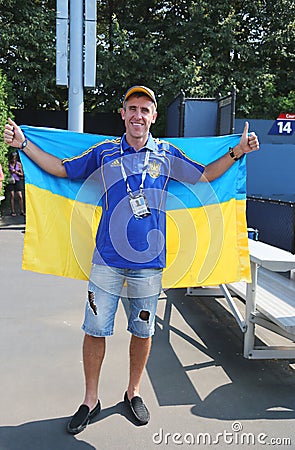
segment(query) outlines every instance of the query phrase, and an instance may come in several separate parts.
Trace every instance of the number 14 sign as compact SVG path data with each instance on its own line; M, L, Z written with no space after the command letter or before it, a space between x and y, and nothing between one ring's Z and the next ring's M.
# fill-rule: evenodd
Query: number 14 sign
M269 132L269 134L274 135L290 135L290 136L294 133L295 129L295 114L285 113L281 113L274 123L273 123L272 127Z

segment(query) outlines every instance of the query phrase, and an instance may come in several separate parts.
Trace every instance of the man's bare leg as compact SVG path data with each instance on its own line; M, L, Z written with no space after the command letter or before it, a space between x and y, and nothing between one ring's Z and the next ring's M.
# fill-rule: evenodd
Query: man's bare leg
M139 396L139 389L141 378L147 362L149 355L152 341L152 337L146 338L140 338L133 335L131 336L129 352L130 356L130 362L129 383L127 392L129 401L135 396Z
M105 353L105 337L95 337L85 334L83 345L83 360L85 380L85 397L83 403L87 405L90 409L90 411L96 406L98 399L98 384L100 372Z
M85 381L85 396L84 401L67 425L67 431L73 435L77 434L84 430L92 418L100 412L101 408L100 402L98 399L98 382L102 363L105 353L105 337L95 337L85 334L83 345L83 358Z

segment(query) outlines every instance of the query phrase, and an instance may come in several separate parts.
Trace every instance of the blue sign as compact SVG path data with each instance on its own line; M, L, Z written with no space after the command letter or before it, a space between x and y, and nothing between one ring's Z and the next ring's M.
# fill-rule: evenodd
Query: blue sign
M293 135L293 134L295 130L295 114L285 113L283 113L279 115L279 116L273 124L268 134L273 135L289 135L289 136Z

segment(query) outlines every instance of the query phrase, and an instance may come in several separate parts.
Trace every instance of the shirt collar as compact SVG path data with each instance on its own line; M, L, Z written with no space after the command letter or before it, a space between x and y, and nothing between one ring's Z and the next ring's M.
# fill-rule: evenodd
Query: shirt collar
M147 142L143 148L151 151L155 151L157 150L157 146L155 141L151 133L149 133ZM127 143L126 136L126 132L121 139L121 144L123 152L124 152L130 148L132 147Z

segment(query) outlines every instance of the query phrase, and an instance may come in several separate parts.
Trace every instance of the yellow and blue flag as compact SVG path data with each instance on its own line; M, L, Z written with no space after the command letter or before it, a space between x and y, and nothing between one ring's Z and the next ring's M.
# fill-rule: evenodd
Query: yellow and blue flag
M170 181L167 202L167 265L163 277L163 288L216 285L239 281L250 281L250 271L246 216L246 164L245 157L236 162L224 175L209 184L201 182L193 185ZM87 280L89 276L97 229L101 213L101 206L97 203L96 186L91 183L85 187L85 183L52 176L41 169L22 152L21 159L25 173L26 205L26 229L23 256L23 269L42 273ZM107 139L115 139L115 137L74 132L56 129L22 126L26 137L45 151L63 159L78 155L94 145ZM205 165L220 157L239 142L240 134L216 137L164 138L178 147L191 158Z

